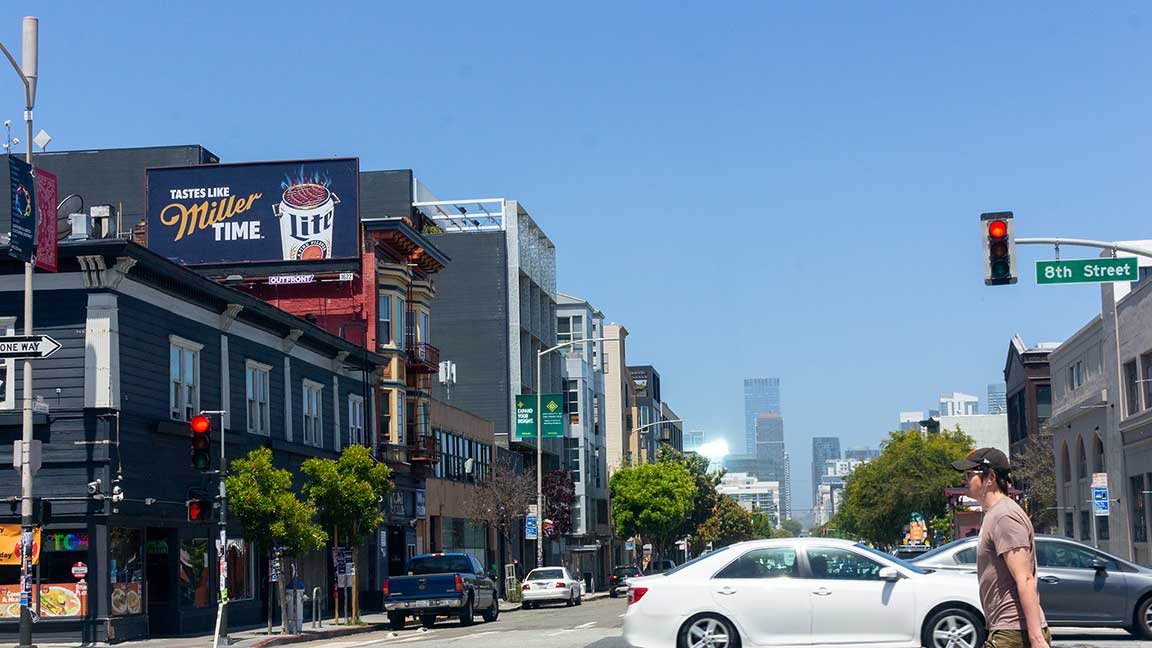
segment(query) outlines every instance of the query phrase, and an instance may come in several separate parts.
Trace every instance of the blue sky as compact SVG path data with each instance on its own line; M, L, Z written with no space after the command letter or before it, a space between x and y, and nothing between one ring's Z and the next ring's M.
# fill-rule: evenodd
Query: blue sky
M228 161L356 155L364 169L410 168L442 197L504 196L521 200L558 245L560 288L587 298L631 331L630 360L659 367L665 397L690 424L739 437L743 377L779 375L798 506L807 506L811 435L841 435L845 446L875 445L895 423L898 410L928 408L943 390L983 394L987 383L1000 380L1010 336L1019 332L1028 343L1065 339L1100 308L1095 287L1035 287L1030 261L1051 256L1051 249L1022 248L1023 281L1015 287L986 288L981 281L978 216L982 211L1015 210L1018 235L1122 239L1147 238L1152 13L1139 3L965 3L960 7L918 3L682 3L279 3L27 3L41 18L41 78L36 120L55 137L51 149L202 143ZM0 115L19 121L22 94L15 75L0 75ZM10 8L0 26L0 39L18 51L21 8Z

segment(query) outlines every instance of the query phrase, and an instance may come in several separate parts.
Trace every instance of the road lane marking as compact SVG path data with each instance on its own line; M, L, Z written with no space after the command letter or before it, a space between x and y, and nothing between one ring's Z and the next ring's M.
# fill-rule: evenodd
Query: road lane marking
M557 632L547 634L543 635L547 637L552 637L571 632L574 630L572 629L564 629Z
M581 625L575 626L574 629L584 629L589 628L595 625L596 625L597 622L593 621L594 622L589 622Z
M462 640L473 639L493 634L497 634L497 631L485 631L487 632L482 632L470 634L452 638L454 640Z

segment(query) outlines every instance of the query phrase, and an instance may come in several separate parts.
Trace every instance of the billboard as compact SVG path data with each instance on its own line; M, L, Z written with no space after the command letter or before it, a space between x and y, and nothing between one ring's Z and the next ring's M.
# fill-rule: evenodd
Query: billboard
M280 261L306 261L359 257L358 158L335 159L153 168L147 170L147 236L149 249L178 262L188 264L211 264Z

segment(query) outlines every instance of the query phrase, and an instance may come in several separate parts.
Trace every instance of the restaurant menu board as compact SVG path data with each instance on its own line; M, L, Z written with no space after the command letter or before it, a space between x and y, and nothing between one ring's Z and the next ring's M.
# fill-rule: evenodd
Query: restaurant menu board
M37 589L33 590L33 609L39 603L41 617L51 618L84 616L87 611L87 584L83 581L72 583L55 583L43 584ZM0 585L0 618L20 618L20 585Z
M135 582L129 583L114 583L112 586L112 616L141 614L142 610L142 606L141 583Z

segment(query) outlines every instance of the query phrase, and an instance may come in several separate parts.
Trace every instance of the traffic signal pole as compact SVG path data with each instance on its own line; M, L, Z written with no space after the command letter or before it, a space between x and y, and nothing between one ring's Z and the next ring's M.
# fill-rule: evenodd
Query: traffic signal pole
M200 411L201 416L215 417L219 423L218 428L220 439L220 464L219 469L216 473L218 477L219 524L219 584L218 613L213 642L213 648L222 643L226 646L231 644L227 629L227 604L228 600L227 579L227 507L225 478L226 474L225 433L223 422L223 416L226 412L222 410L215 411Z

